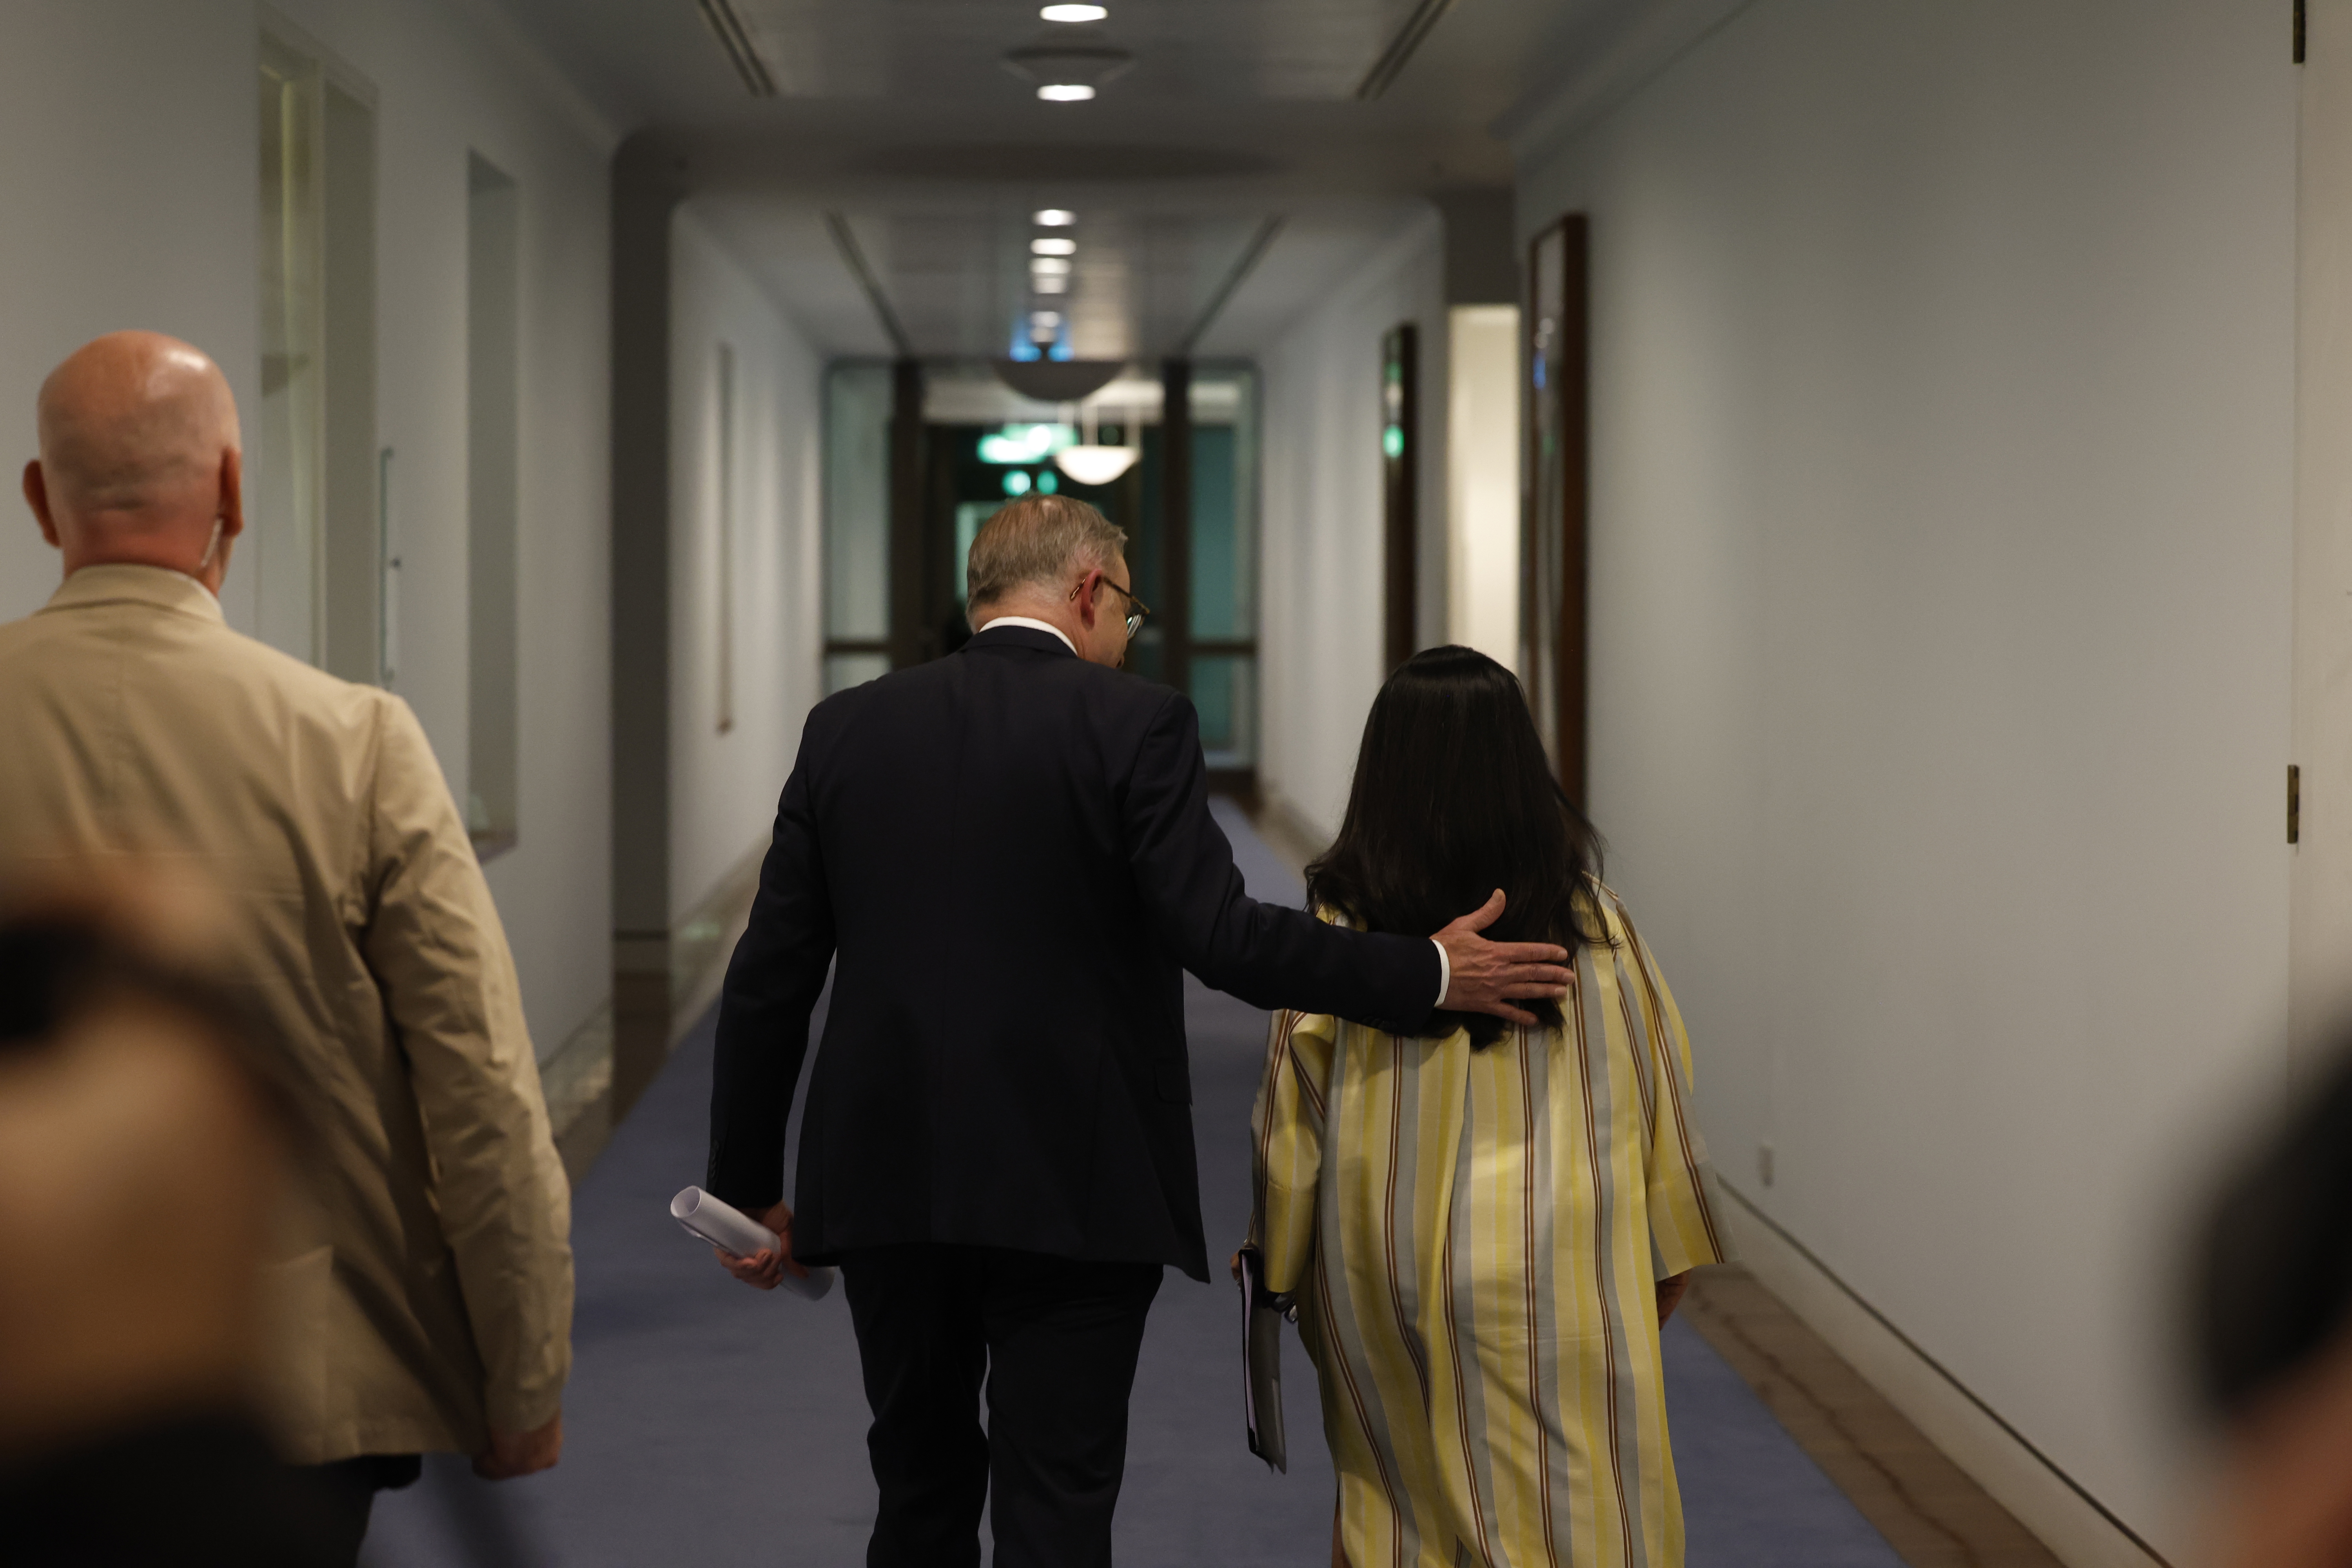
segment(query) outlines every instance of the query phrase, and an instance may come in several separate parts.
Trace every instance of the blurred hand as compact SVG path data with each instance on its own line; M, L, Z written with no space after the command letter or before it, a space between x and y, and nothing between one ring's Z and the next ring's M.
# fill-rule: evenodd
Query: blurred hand
M1657 1317L1661 1327L1669 1320L1689 1286L1691 1273L1686 1272L1658 1280L1656 1284Z
M1563 999L1571 978L1569 952L1557 944L1538 942L1495 943L1478 934L1502 916L1507 896L1498 888L1482 908L1457 920L1434 935L1450 961L1450 982L1442 1005L1446 1010L1484 1012L1520 1025L1535 1026L1538 1019L1510 1003L1514 1001Z
M2335 1343L2288 1375L2229 1432L2206 1527L2210 1541L2204 1561L2222 1568L2340 1568L2352 1559L2352 1489L2343 1485L2343 1458L2352 1438L2352 1338L2339 1329Z
M520 1478L552 1468L559 1460L562 1440L561 1411L540 1427L523 1433L492 1427L488 1449L475 1457L473 1469L482 1479L497 1480Z
M764 1290L775 1289L787 1270L796 1278L807 1279L810 1270L792 1257L792 1210L782 1200L766 1210L749 1215L778 1235L783 1244L781 1252L764 1248L748 1258L714 1247L714 1255L733 1277Z
M217 980L216 934L235 925L171 864L122 858L68 865L29 885L0 889L0 1456L54 1449L193 1412L241 1409L268 1363L268 1305L263 1277L289 1171L283 1110L245 1066L237 1021L106 968L114 963L141 963L198 983ZM97 945L91 979L79 986L41 966L58 962L58 942ZM47 1016L50 1034L20 1033Z
M1242 1280L1243 1276L1241 1253L1238 1249L1229 1259L1229 1271L1232 1279L1238 1285Z

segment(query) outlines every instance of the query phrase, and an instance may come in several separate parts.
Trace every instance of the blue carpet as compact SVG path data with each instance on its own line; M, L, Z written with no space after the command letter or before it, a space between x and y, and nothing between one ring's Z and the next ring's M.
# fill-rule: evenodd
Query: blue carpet
M563 1462L548 1475L493 1487L475 1481L454 1456L434 1459L422 1484L380 1503L366 1560L376 1568L641 1568L656 1564L785 1563L846 1568L861 1563L876 1497L862 1443L866 1418L847 1312L839 1290L818 1304L737 1285L666 1214L668 1197L702 1175L714 1021L706 1017L639 1103L574 1197L579 1293ZM1118 1518L1117 1556L1127 1568L1186 1568L1204 1563L1311 1568L1328 1562L1334 1480L1322 1445L1311 1370L1293 1341L1286 1400L1293 1469L1276 1477L1248 1454L1242 1433L1236 1298L1230 1285L1202 1286L1171 1270L1151 1315L1132 1406L1129 1465ZM1686 1512L1692 1568L1899 1568L1900 1561L1704 1342L1679 1321L1667 1333L1670 1419ZM1248 1115L1264 1049L1265 1015L1186 981L1203 1201L1213 1254L1238 1242L1247 1219ZM1298 880L1221 800L1218 811L1256 896L1297 903Z

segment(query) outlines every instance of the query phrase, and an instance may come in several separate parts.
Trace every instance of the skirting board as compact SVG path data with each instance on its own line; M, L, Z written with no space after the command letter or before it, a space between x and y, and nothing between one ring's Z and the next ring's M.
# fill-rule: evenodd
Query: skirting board
M680 975L681 985L674 1004L670 1048L674 1049L720 995L730 959L747 929L749 916L757 889L759 873L769 846L765 834L719 888L681 924L681 928L718 932L708 945L708 956L688 975Z
M1735 1247L1756 1278L1919 1429L1921 1433L2071 1568L2169 1568L2165 1560L1859 1297L1805 1248L1728 1184L1719 1184L1732 1203L1727 1206Z
M727 963L746 927L767 845L763 837L706 899L666 932L614 937L615 1002L602 1011L596 1035L570 1043L542 1070L560 1152L575 1186L601 1154L614 1129L694 1026L705 1016L722 990Z

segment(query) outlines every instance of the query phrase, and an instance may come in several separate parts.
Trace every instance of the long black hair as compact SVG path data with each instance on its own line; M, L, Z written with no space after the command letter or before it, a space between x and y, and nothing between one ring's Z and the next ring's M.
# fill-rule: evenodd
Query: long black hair
M1505 912L1484 934L1496 941L1549 941L1571 948L1607 941L1588 881L1599 877L1602 846L1595 830L1555 779L1517 678L1495 660L1468 647L1448 646L1420 652L1398 668L1379 691L1367 721L1347 811L1338 839L1307 869L1308 903L1352 917L1372 931L1427 935L1483 905L1497 887L1507 896ZM1489 1015L1440 1011L1426 1030L1439 1037L1466 1026L1475 1047L1501 1038L1506 1021ZM1542 1001L1526 1008L1551 1025L1561 1021L1556 1005Z

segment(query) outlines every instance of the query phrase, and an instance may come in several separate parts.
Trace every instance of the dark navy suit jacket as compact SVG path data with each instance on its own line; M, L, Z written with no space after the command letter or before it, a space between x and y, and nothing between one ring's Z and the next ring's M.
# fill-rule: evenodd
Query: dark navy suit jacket
M738 1207L761 1208L781 1197L786 1122L829 964L835 987L803 1114L793 1223L795 1256L817 1263L862 1248L927 1242L993 1246L1074 1258L1164 1262L1207 1279L1192 1126L1181 971L1259 1006L1321 1011L1408 1033L1434 1011L1441 959L1426 938L1358 933L1250 899L1209 805L1195 712L1182 694L1080 659L1048 632L1006 626L980 632L958 653L833 696L813 710L782 799L748 930L729 964L719 1024L708 1187Z

